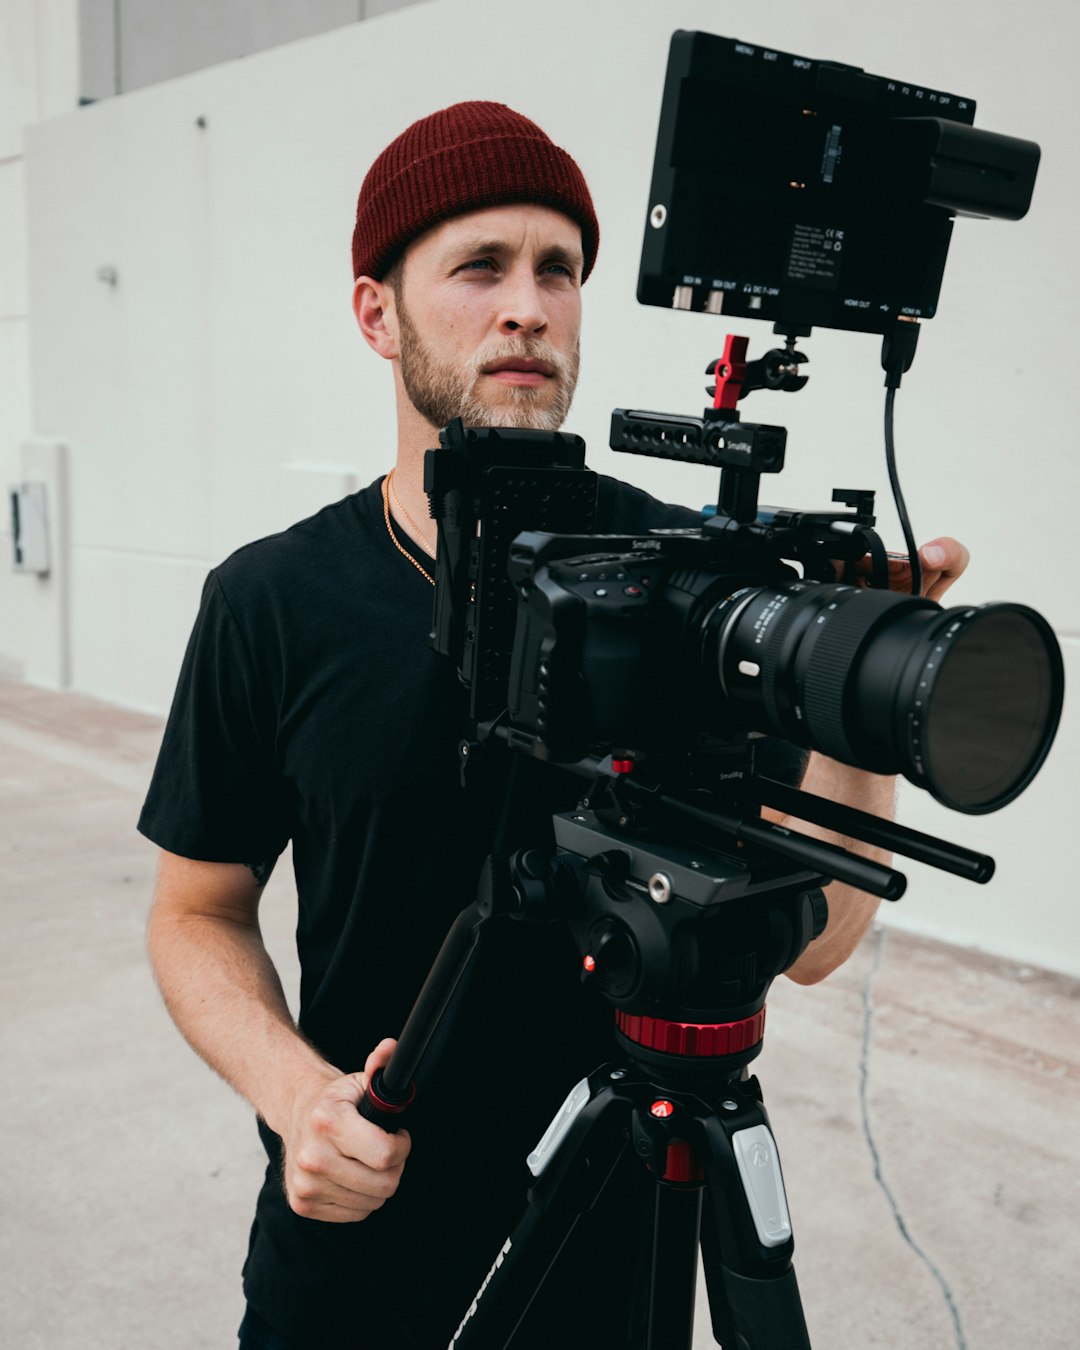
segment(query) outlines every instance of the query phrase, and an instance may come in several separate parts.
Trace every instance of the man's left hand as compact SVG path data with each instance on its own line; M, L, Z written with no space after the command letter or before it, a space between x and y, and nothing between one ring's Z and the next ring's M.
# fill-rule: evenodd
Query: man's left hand
M951 585L964 573L970 559L969 550L952 537L940 537L920 547L919 555L922 572L922 595L939 603ZM911 567L908 558L889 556L889 590L907 593L911 591ZM867 556L854 565L857 578L869 585L871 559Z

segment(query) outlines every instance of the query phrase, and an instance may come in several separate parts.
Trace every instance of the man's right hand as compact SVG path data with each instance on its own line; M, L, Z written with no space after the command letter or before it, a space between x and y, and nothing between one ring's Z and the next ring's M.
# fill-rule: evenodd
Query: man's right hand
M361 1118L356 1108L371 1074L388 1063L396 1042L384 1039L368 1057L363 1073L342 1076L298 1032L258 926L258 905L266 875L253 865L199 861L163 851L147 939L157 979L173 1018L195 1049L251 1103L285 1145L284 1183L290 1205L297 1214L330 1222L355 1222L365 1218L396 1191L410 1146L408 1133L389 1134Z
M283 1180L291 1209L302 1217L337 1223L359 1222L379 1208L396 1192L411 1145L407 1131L389 1134L360 1116L356 1108L374 1072L388 1063L397 1042L386 1038L369 1055L363 1072L320 1081L297 1099L284 1143L285 1157Z

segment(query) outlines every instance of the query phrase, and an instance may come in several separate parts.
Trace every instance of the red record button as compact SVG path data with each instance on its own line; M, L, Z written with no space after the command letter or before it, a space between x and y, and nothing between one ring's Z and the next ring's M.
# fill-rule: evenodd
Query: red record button
M650 1112L652 1116L658 1119L665 1119L673 1115L675 1109L673 1104L669 1101L661 1099L654 1102L650 1108Z

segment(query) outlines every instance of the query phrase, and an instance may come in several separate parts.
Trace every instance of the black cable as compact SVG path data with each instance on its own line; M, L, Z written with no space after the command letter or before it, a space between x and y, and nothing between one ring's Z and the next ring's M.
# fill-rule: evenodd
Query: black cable
M893 415L895 395L904 374L913 362L921 326L913 321L898 319L892 330L884 335L880 362L886 374L885 384L887 389L884 423L886 460L890 483L906 545L911 569L911 594L920 596L922 584L921 564L900 486L896 467L893 428Z
M888 559L885 547L879 535L874 530L866 530L866 546L871 558L871 567L870 586L879 589L888 589Z
M890 385L887 389L885 408L884 426L886 461L891 488L907 550L911 569L911 595L920 595L922 583L921 566L896 467L893 428L893 419L896 388Z

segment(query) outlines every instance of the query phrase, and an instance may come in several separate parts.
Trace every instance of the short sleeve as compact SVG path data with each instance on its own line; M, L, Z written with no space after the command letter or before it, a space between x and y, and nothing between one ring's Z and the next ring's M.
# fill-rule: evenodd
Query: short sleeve
M275 734L266 671L260 676L215 572L211 572L204 587L199 613L188 644L154 773L138 824L138 830L167 851L202 861L241 862L273 860L289 839L287 798L275 758Z

